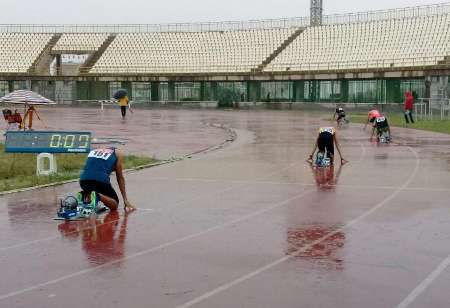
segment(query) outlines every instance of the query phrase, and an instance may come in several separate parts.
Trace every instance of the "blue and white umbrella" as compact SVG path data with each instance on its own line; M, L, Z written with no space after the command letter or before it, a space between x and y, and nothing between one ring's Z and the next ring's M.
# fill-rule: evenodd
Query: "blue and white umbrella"
M7 103L17 104L36 105L42 105L57 104L51 100L44 97L32 91L24 90L17 90L6 95L1 98L0 97L0 102Z
M41 119L34 106L37 105L52 105L56 103L32 91L24 90L17 90L6 95L0 99L0 103L20 104L24 104L24 113L23 120L21 126L25 130L26 121L28 120L28 129L32 129L33 117L34 113L40 121L41 120L46 128L48 127L42 119Z

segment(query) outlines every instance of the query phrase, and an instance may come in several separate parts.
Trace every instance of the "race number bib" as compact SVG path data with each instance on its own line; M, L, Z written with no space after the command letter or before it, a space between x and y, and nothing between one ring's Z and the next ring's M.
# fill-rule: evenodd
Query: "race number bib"
M110 149L95 149L90 152L88 156L90 158L95 158L99 159L108 160L114 152L114 150Z
M321 133L326 132L331 133L329 134L334 134L334 128L332 127L322 127L319 132Z
M385 117L377 117L376 120L377 123L381 123L385 121L386 120Z

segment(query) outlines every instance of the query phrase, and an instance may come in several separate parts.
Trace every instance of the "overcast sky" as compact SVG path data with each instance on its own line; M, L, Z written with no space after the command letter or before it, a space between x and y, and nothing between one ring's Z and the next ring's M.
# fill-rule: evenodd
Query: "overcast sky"
M161 23L213 21L241 20L308 16L310 0L70 0L1 0L0 24L21 23L47 24L64 23L107 23L111 24L132 23L142 23L146 24ZM441 3L440 2L446 1L420 0L323 0L325 14L341 13L383 9Z

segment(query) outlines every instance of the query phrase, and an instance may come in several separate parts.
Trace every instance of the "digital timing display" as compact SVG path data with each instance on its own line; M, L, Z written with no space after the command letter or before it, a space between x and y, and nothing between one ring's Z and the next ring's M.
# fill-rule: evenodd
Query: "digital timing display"
M91 133L89 132L48 131L11 131L6 133L5 152L14 153L87 153L90 151L91 139Z

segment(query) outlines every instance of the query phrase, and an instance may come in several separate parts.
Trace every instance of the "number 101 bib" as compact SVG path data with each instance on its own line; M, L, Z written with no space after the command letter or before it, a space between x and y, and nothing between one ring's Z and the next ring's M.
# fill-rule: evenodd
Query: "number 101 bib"
M108 160L114 152L114 150L112 149L95 149L90 152L88 156L90 158L95 158L99 159Z

